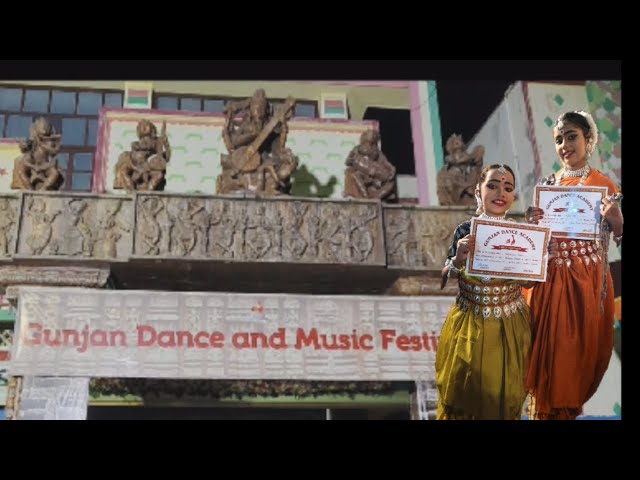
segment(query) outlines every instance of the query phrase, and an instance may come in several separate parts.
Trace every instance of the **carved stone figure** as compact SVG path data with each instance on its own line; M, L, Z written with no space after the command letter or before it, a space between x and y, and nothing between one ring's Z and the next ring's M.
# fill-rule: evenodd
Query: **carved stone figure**
M254 192L270 196L289 193L291 189L291 176L297 168L299 161L290 149L285 147L288 131L287 122L292 115L295 100L289 97L284 104L273 109L266 97L263 89L258 89L251 98L240 101L229 101L225 107L225 125L223 131L223 139L229 153L221 155L222 172L217 179L216 193L221 194L237 191Z
M396 192L396 169L388 160L379 147L380 135L376 130L369 130L362 133L360 140L360 144L353 148L346 159L345 184L344 197L378 199L385 201L392 200Z
M64 241L66 248L66 253L70 255L79 255L92 256L93 235L87 220L87 211L88 203L85 199L79 198L73 198L65 203L72 228L67 229L64 234Z
M475 205L476 201L474 193L483 164L484 146L477 145L471 153L466 152L466 145L460 135L454 134L447 140L446 147L445 165L437 175L437 191L440 205Z
M9 252L9 246L13 236L11 232L12 227L15 223L16 219L12 207L7 198L0 198L0 256L6 256Z
M144 119L138 123L136 130L138 140L131 143L131 150L123 152L119 157L115 170L114 189L125 189L129 191L160 191L164 190L167 165L170 159L171 151L166 130L166 122L163 122L161 133L157 136L157 130L154 124L148 120Z
M11 188L23 190L58 190L64 182L64 178L58 167L56 156L60 149L61 143L61 135L56 134L55 130L44 117L39 117L31 125L28 139L21 141L19 146L22 153L15 161Z
M26 243L30 248L32 255L41 255L48 246L48 253L53 254L57 254L59 246L57 242L52 242L53 228L53 223L57 216L61 214L62 210L55 210L47 207L46 199L41 198L32 198L30 200L26 214L31 220L31 229L30 234L26 239Z
M93 256L103 258L116 258L118 252L117 245L124 232L130 232L130 227L118 219L118 215L123 206L123 200L118 200L106 208L103 216L99 217L97 224L97 233L94 244L93 251Z

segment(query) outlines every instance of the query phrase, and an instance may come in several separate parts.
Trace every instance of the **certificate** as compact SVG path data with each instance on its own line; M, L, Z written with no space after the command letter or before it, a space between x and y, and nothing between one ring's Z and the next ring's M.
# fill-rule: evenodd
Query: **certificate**
M552 233L549 228L519 223L472 218L471 223L471 234L475 236L475 242L474 247L467 259L466 274L511 279L530 280L542 282L546 280L547 271L548 245Z
M552 231L554 236L591 240L597 239L600 234L600 222L601 218L600 209L603 197L607 194L607 187L591 186L577 186L573 187L559 186L546 186L536 185L534 193L535 205L544 211L544 216L538 225L549 227Z

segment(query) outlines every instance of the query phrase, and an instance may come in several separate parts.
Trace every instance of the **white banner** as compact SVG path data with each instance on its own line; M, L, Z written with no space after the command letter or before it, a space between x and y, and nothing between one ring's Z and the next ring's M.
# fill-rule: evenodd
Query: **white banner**
M34 377L26 376L22 385L21 397L17 419L22 420L85 420L87 416L87 409L89 397L89 378L82 378Z
M434 377L435 353L442 324L455 298L450 297L315 296L311 295L210 293L100 290L57 287L23 287L20 291L10 375L219 379L391 380L428 380Z

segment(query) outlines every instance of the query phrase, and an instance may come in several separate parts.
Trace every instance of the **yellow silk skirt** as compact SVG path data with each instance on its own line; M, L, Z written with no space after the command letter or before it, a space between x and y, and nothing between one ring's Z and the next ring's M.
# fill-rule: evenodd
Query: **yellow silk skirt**
M528 307L525 303L496 319L493 308L487 318L483 313L483 308L476 309L472 304L463 309L459 298L450 310L441 332L436 355L436 378L439 397L437 411L437 419L475 419L480 420L519 419L526 396L525 383L531 348L531 332ZM492 280L489 286L496 285L496 281ZM518 281L506 281L507 285ZM505 280L501 280L501 285L505 285Z

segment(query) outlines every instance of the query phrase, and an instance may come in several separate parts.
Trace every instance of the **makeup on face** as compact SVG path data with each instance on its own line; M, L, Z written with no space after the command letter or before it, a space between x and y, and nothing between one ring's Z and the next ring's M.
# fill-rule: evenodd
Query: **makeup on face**
M557 153L565 167L571 170L582 168L587 163L587 152L586 147L587 143L584 134L580 128L572 124L568 124L554 127L554 139Z
M502 173L498 169L488 172L487 177L481 186L482 200L483 206L485 213L492 215L502 215L510 208L513 203L515 196L515 183L512 175Z

